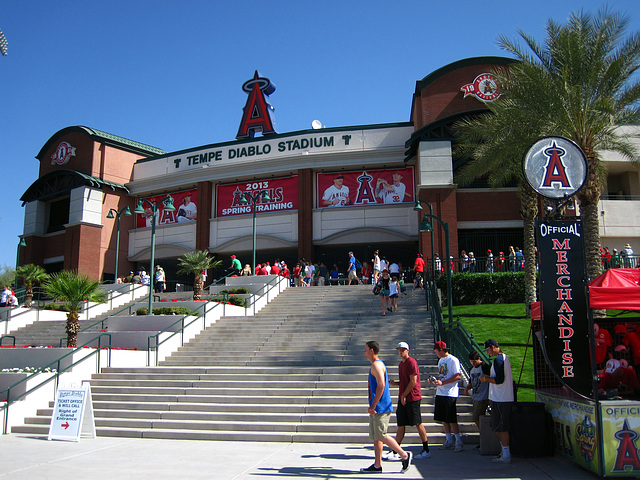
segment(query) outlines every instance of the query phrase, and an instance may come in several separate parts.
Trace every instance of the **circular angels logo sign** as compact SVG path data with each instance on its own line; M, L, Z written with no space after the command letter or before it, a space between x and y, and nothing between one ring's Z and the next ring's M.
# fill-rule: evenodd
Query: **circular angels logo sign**
M67 163L71 157L76 155L76 147L71 146L68 142L64 141L59 144L59 146L51 157L52 161L52 164L63 165Z
M477 76L472 83L463 85L461 89L464 93L463 98L472 95L483 101L492 101L501 96L500 85L495 76L489 73L484 73Z
M545 137L536 141L525 154L522 162L522 166L525 178L531 187L542 196L553 199L560 199L574 195L583 185L586 179L588 171L588 166L585 154L575 142L563 137Z

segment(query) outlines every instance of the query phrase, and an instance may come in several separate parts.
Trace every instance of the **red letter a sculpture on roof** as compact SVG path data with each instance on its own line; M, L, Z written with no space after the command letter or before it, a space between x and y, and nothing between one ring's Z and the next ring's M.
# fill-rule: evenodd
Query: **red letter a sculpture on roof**
M273 134L277 133L275 129L275 122L273 116L273 108L267 101L266 97L275 91L276 87L268 78L260 77L256 69L253 79L243 83L242 90L249 94L246 104L243 109L243 115L238 132L236 136L237 139L254 138L256 131L261 131L263 135Z

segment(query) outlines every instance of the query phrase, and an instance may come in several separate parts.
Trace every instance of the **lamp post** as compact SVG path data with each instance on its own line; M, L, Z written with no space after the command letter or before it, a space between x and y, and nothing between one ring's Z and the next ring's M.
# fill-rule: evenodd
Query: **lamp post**
M26 247L27 245L26 240L20 236L20 240L17 246L16 268L16 272L19 266L19 263L20 247ZM16 274L14 281L14 291L17 290L18 282L18 278Z
M116 283L118 278L117 272L118 268L119 252L119 242L120 226L120 222L121 216L131 216L132 214L128 205L126 207L119 211L113 208L110 209L106 217L106 218L113 219L114 217L114 213L115 211L116 225L116 247L115 260L114 279L114 283Z
M245 205L251 202L252 206L252 247L253 255L252 259L253 261L252 266L253 272L255 275L256 261L256 205L260 199L265 202L269 202L271 199L269 195L267 190L262 190L256 192L252 194L248 192L244 192L240 200L241 205Z
M418 212L424 210L420 204L421 203L426 203L429 207L430 213L425 213L422 221L419 227L419 232L431 232L432 250L432 256L433 254L433 226L430 220L434 220L438 221L444 230L445 234L446 254L445 260L447 280L447 296L448 306L449 328L453 328L452 299L452 285L451 274L450 253L449 230L448 223L443 222L439 217L433 215L433 209L432 205L421 200L416 200L413 210Z
M168 195L157 202L153 203L146 199L139 199L138 204L134 211L135 213L146 214L143 204L146 203L151 210L152 225L151 238L150 267L150 275L151 277L149 286L148 307L148 314L153 315L152 305L153 299L153 284L155 252L155 238L156 216L160 203L164 204L164 211L175 211L172 195Z

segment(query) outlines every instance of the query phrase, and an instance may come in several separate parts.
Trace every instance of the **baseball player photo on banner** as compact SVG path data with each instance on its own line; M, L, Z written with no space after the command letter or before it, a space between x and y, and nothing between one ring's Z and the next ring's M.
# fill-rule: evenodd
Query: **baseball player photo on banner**
M415 202L414 187L414 174L412 166L393 170L367 170L330 173L331 174L317 173L317 189L318 195L317 202L318 208L331 208L351 206L380 205L411 203Z
M238 183L218 185L216 192L216 217L226 217L253 213L253 202L250 197L259 196L256 200L256 214L298 210L298 176L294 175L290 177L260 180ZM261 192L268 193L268 198L262 198ZM245 194L245 202L241 201Z
M165 225L177 223L191 222L196 220L197 216L197 189L171 193L173 200L175 211L164 211L164 204L160 204L156 212L156 225ZM152 208L144 202L145 214L137 214L136 223L137 228L152 227ZM166 197L166 194L147 198L145 199L154 204Z

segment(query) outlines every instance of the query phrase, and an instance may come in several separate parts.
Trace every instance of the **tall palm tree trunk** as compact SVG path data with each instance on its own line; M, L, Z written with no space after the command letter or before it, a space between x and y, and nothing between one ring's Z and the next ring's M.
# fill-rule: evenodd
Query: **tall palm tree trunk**
M77 348L77 337L80 327L79 316L77 312L72 311L67 314L66 332L67 334L67 347Z
M530 305L537 300L536 285L536 267L535 244L535 218L538 212L537 195L529 185L523 185L520 191L521 206L520 211L524 221L523 244L525 263L525 302L528 316L530 310Z

